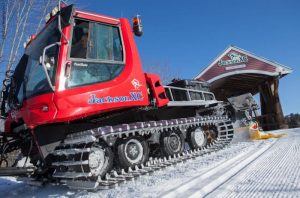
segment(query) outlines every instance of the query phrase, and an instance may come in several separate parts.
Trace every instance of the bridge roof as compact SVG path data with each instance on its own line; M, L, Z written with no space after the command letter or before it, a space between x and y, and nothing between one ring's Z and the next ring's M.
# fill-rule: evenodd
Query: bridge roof
M255 94L259 92L259 85L265 82L269 79L275 77L280 78L294 71L289 67L270 60L256 55L252 53L242 49L234 46L230 46L222 53L206 68L195 77L195 79L200 80L207 81L211 83L212 91L214 91L218 99L223 100L228 97L242 94L250 92L250 93Z

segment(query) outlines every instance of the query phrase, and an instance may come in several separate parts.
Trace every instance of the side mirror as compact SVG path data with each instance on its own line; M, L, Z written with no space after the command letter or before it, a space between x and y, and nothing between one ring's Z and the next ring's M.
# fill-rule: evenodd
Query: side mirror
M48 57L46 54L43 59L43 56L40 57L40 64L44 65L43 64L42 60L43 61L44 59L44 63L47 69L48 70L52 69L50 68L54 66L55 62L55 58L53 57Z
M54 65L55 63L55 58L53 57L48 57L46 54L47 50L57 45L61 45L61 43L60 42L56 42L56 43L51 44L47 46L43 49L43 53L41 57L40 55L39 62L42 65L47 67L45 68L48 68L46 64L49 64L50 66L50 67Z
M142 37L143 33L142 23L139 15L138 15L134 17L133 20L133 31L135 35L140 37L141 35Z
M49 85L52 89L54 92L54 87L51 82L51 80L49 76L48 71L51 67L51 63L53 65L54 65L55 59L52 57L49 58L46 54L47 50L57 45L59 45L60 47L61 43L59 42L55 42L57 43L53 43L47 46L43 49L43 53L39 60L41 64L43 67L44 71L46 75L47 80ZM53 61L53 64L52 63Z

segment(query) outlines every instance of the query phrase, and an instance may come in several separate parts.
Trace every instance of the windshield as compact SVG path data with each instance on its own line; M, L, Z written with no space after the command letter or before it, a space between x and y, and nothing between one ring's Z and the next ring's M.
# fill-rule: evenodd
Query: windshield
M67 81L66 87L73 87L107 81L112 80L120 74L124 66L123 55L123 50L119 27L88 21L76 19L75 22L75 27L73 28L72 43L69 57L73 59L71 70L70 77Z
M15 72L13 76L15 80L16 85L15 96L20 103L25 99L38 95L46 93L53 92L47 80L43 67L40 62L40 56L42 56L43 50L45 47L53 43L60 41L61 35L58 29L58 23L56 19L46 27L28 47L25 52L20 61L16 67ZM59 47L55 45L55 47L48 49L45 55L53 60L53 63L51 67L47 68L48 76L49 74L52 84L56 83L55 82L55 74L57 66L57 60L59 51Z

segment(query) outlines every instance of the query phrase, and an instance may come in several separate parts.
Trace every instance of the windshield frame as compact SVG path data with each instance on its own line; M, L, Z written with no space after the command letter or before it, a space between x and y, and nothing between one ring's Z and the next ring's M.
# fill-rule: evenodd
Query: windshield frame
M74 17L74 22L77 20L87 21L88 22L92 22L108 26L110 26L118 28L120 39L120 40L122 47L122 56L123 60L122 61L106 60L95 59L81 58L77 58L71 57L72 43L73 37L73 33L75 26L76 25L72 25L71 31L70 34L71 34L70 39L70 43L68 47L68 51L67 55L69 60L74 61L86 62L99 63L109 63L114 64L112 63L120 64L124 64L125 67L126 59L126 54L124 42L122 33L121 29L120 24L114 25L116 24L111 24L99 21L91 20L90 20L83 18Z
M42 33L43 34L53 23L57 22L57 27L58 29L58 25L59 21L58 22L58 17L56 16L48 22L44 28L37 34L36 39L34 39L26 49L25 48L24 54L26 54L31 51L33 51L34 46L37 45L38 39L40 39ZM53 91L54 93L55 86L57 79L57 75L56 75L59 68L59 63L58 63L60 58L61 50L62 50L60 44L59 46L58 53L56 58L57 58L55 67L53 72L53 76L51 78L49 75L51 82L51 84L48 84L53 87ZM63 39L61 33L60 34L60 38L58 42L54 42L44 47L42 51L41 56L43 56L44 49L50 45L51 45L55 43L57 44L62 42L60 41ZM39 65L42 66L43 68L43 65ZM45 75L47 75L46 72Z
M67 56L66 61L69 62L70 66L70 72L71 72L74 65L72 65L77 63L90 64L97 64L102 65L100 64L122 65L122 69L121 69L119 74L110 79L105 80L96 82L86 83L75 85L70 86L69 84L70 80L70 76L65 76L64 80L63 80L61 85L64 90L84 87L86 86L97 85L108 82L112 81L121 76L126 67L126 54L123 35L122 34L122 28L120 23L118 23L114 24L96 20L93 20L87 19L83 17L74 17L74 21L75 23L75 20L79 20L90 23L94 23L103 25L115 28L117 28L122 52L120 53L122 56L122 61L109 60L99 59L77 58L71 57L73 35L75 27L76 27L73 22L70 28L69 34L70 42L67 47L67 53L66 51ZM64 69L66 69L65 66Z
M57 72L59 68L59 61L62 48L59 45L58 48L56 56L56 62L54 66L53 67L53 72L52 70L53 75L50 76L49 72L44 70L43 65L38 61L40 61L40 57L43 56L44 51L45 47L50 46L48 45L44 46L44 48L40 51L40 55L37 60L29 57L34 56L33 53L37 53L34 51L37 51L37 46L41 45L40 40L45 37L41 37L48 32L47 31L52 33L54 31L49 31L50 26L54 26L54 28L57 28L57 33L59 33L58 43L59 42L61 42L62 36L58 29L58 17L55 17L48 22L45 26L37 35L35 39L31 41L31 42L25 50L24 55L28 56L28 59L27 59L25 72L23 76L23 78L27 77L26 76L26 72L28 68L32 66L33 65L29 65L29 61L33 61L34 60L39 62L40 63L36 66L42 68L44 74L45 79L42 80L47 80L47 85L48 85L50 89L48 90L40 91L30 94L32 95L27 95L27 90L23 93L23 97L22 101L24 101L31 98L48 93L54 93L55 91L55 85L58 79L57 78ZM27 82L23 79L21 84L22 84L27 87ZM47 79L47 75L49 75L51 84L50 85ZM57 43L58 42L54 42L50 44Z

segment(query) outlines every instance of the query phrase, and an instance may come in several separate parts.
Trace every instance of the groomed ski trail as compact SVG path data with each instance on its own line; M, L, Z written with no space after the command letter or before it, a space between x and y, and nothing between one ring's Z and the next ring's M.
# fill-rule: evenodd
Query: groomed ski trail
M276 141L276 139L272 144L262 145L255 147L251 149L246 152L242 152L209 170L201 174L194 177L194 178L180 186L170 190L166 193L161 196L165 198L189 197L194 198L203 197L214 191L216 189L223 183L227 181L232 177L243 169L250 164L273 146Z
M242 171L218 188L215 192L211 193L208 197L300 197L300 129L289 130L288 136L281 138L266 152Z

